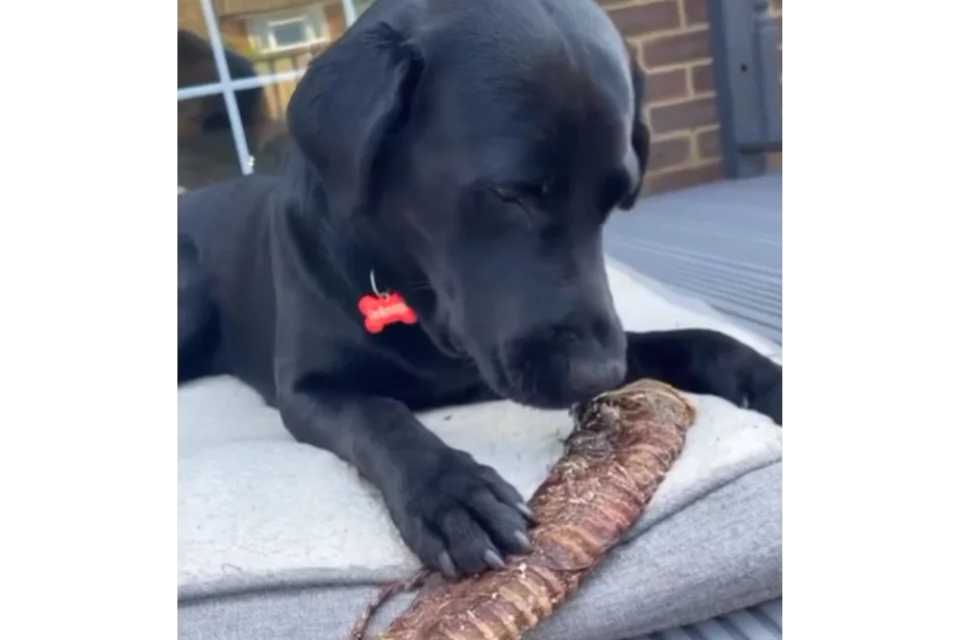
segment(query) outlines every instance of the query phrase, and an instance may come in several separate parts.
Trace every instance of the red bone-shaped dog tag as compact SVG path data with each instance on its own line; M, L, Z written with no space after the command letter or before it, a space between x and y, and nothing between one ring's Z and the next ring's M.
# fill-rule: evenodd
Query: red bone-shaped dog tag
M391 293L380 296L374 295L368 295L361 298L358 304L359 310L364 316L364 326L367 331L375 334L381 332L386 325L398 322L402 322L409 325L416 323L417 319L414 312L398 293Z

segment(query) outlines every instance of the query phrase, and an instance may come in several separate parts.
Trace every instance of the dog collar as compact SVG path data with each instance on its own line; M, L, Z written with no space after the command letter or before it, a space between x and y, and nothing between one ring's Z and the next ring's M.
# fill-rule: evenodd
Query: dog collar
M380 291L377 286L374 272L371 268L370 275L370 283L373 294L363 296L358 303L358 307L364 318L364 327L368 333L375 334L380 333L386 325L400 322L410 325L417 323L417 316L398 292L392 292Z

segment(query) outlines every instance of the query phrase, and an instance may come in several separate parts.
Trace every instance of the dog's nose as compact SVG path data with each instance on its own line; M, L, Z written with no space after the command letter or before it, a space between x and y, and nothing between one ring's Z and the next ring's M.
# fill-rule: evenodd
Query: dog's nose
M575 359L570 362L568 374L568 384L571 392L576 396L584 400L588 399L598 394L612 389L622 384L626 375L626 363L624 358L607 357L603 358L593 358Z

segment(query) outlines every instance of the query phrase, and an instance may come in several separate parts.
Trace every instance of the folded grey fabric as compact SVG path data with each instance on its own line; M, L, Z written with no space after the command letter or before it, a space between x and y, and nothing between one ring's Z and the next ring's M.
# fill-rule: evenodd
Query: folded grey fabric
M418 563L402 543L377 494L354 470L327 452L293 442L276 414L236 380L220 378L193 384L179 391L179 523L178 584L181 638L344 638L356 617L377 591L376 583L411 575ZM611 554L578 594L530 637L546 640L597 638L614 640L699 620L778 596L781 582L780 484L781 430L765 417L714 397L688 395L699 411L685 448L628 541ZM421 413L422 420L444 440L494 467L525 496L531 495L562 452L562 441L573 425L566 412L536 411L504 401ZM613 297L626 327L639 330L700 326L721 330L778 359L776 346L665 294L612 262L609 267ZM410 597L397 599L377 620L382 626Z

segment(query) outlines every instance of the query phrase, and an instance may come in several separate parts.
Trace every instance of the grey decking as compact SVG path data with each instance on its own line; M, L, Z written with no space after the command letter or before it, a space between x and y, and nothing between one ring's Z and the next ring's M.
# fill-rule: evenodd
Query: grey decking
M634 211L614 216L607 228L606 249L614 258L667 285L706 302L735 321L782 345L781 299L782 277L782 175L777 173L755 178L703 186L641 200ZM772 640L782 638L782 598L690 626L653 634L641 640Z
M637 640L780 640L782 636L782 600L777 600L708 620L704 622L653 634Z
M643 273L673 288L704 300L724 315L782 345L781 297L782 273L781 212L782 174L775 173L756 178L712 184L643 199L632 212L614 214L606 230L606 250L610 255Z

